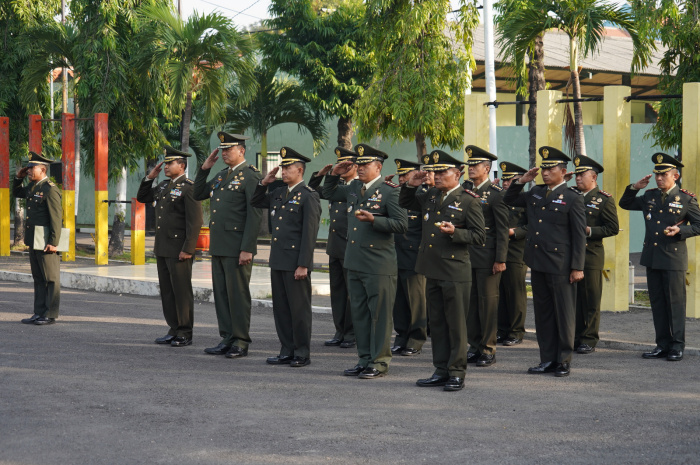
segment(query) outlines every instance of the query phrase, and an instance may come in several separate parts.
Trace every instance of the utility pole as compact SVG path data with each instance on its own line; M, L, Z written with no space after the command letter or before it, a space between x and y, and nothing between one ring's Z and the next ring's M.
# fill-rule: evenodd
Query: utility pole
M63 113L67 113L67 100L68 96L67 87L67 69L63 66L62 73L62 86L63 84L62 93L62 101L63 99L62 109ZM66 4L65 0L62 0L61 3L62 8L61 19L61 24L65 25Z
M485 47L485 68L486 90L489 101L496 101L496 96L495 73L494 41L493 0L483 0L483 11L484 31L485 39L484 43ZM496 107L492 104L489 108L489 151L498 156L496 130L497 128ZM494 171L497 171L497 164L495 164Z

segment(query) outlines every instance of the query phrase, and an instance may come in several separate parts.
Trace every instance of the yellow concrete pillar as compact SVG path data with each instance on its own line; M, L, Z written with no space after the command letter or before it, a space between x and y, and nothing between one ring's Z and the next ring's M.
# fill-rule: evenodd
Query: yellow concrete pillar
M683 84L682 127L682 160L685 167L682 171L683 177L683 187L697 194L700 190L700 83L695 82ZM688 256L688 276L689 286L687 290L687 317L700 318L700 275L697 268L700 263L700 248L697 243L698 238L687 240Z
M484 104L489 101L486 94L481 93L479 94L470 94L465 96L464 138L462 157L466 161L467 157L464 148L468 145L475 145L488 151L490 143L489 132L489 107Z
M603 155L603 165L604 169L602 189L610 193L617 204L630 181L631 107L631 103L625 102L624 98L631 95L631 88L626 86L605 86L604 92ZM630 240L629 219L629 211L617 207L620 234L604 239L605 255L601 311L629 311L629 244Z
M536 166L540 165L542 160L539 151L539 147L546 145L562 150L562 133L564 109L564 104L555 102L562 98L562 91L557 91L543 90L537 92L536 144L538 152L536 156ZM534 182L540 185L543 182L540 174Z

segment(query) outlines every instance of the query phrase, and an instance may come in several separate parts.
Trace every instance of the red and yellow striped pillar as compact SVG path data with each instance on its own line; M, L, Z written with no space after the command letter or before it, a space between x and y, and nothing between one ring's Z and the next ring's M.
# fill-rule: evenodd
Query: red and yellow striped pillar
M109 205L106 201L108 200L108 176L109 172L108 159L108 114L104 113L96 113L94 116L94 132L95 146L94 150L95 166L95 263L98 265L108 265L108 217Z
M131 198L131 263L135 265L141 265L145 264L145 219L146 215L145 210L145 204L138 202L136 198Z
M74 114L64 113L62 116L62 178L63 182L62 187L63 227L70 231L69 245L69 249L62 254L62 261L75 261L75 152L75 123Z
M41 115L32 114L34 115L29 115L28 142L28 150L36 153L41 155L42 149L42 128Z
M11 235L10 222L10 181L9 144L9 117L0 117L0 256L10 256Z

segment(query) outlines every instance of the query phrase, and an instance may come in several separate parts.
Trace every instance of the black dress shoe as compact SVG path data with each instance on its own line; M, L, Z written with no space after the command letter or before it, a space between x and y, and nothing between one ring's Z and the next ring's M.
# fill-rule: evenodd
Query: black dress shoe
M348 369L345 369L343 373L344 376L357 376L365 370L365 367L362 366L358 364L352 368Z
M50 325L55 323L55 318L39 317L34 322L35 325Z
M341 345L341 340L336 338L331 338L333 339L327 340L324 343L325 346L337 346Z
M231 348L231 346L229 346L223 343L219 343L216 347L206 348L204 350L205 353L215 355L223 355L227 353Z
M538 366L532 367L528 369L528 373L535 374L553 373L556 369L558 364L554 362L541 362Z
M646 359L655 359L666 358L669 352L658 347L655 348L655 349L650 352L646 352L642 354L642 357Z
M391 353L396 355L397 354L401 353L405 348L405 347L395 345L391 347Z
M352 348L356 346L356 342L354 341L344 341L340 344L340 348Z
M479 359L481 355L480 353L476 352L468 352L467 357L467 363L476 363Z
M445 386L449 378L450 377L441 377L434 374L429 378L417 380L416 384L421 387Z
M502 343L506 339L505 337L501 335L497 335L497 337L496 342L498 343Z
M248 355L248 349L243 349L237 346L232 346L228 352L224 355L228 358L235 358L244 357Z
M294 357L290 356L286 356L278 355L279 356L270 357L265 360L269 364L277 365L284 364L290 364Z
M445 384L443 389L446 391L458 391L463 389L464 387L464 378L454 377L450 377L446 384Z
M175 337L176 336L169 335L165 335L165 336L155 339L155 343L158 344L170 344Z
M485 367L490 366L496 363L496 359L495 354L482 354L478 359L476 363L477 368L478 367Z
M310 360L309 358L301 357L294 357L290 363L291 368L292 367L301 367L306 366L310 364Z
M591 353L595 351L595 348L587 344L582 344L581 345L580 344L576 350L578 354L587 354Z
M505 346L513 346L522 343L522 339L517 338L513 337L508 337L503 340L502 344Z
M381 372L374 368L372 368L366 367L358 376L358 378L363 379L372 379L382 377L386 374L383 372Z
M33 324L36 320L40 318L40 316L36 314L35 313L32 317L23 319L22 318L21 323L26 324Z
M569 376L570 372L570 364L568 363L560 363L562 364L558 364L554 372L555 376L558 377L564 377Z
M408 356L417 355L421 353L421 349L407 348L406 348L400 352L400 355L404 356Z
M683 351L681 350L675 350L673 349L668 352L667 359L669 361L681 361L683 358Z
M171 340L171 346L174 347L182 347L187 346L192 344L192 338L187 338L179 336L176 337Z

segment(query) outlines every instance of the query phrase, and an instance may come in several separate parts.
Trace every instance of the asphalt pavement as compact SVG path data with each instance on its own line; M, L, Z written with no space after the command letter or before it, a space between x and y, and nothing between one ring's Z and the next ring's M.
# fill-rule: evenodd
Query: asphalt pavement
M423 463L516 464L622 464L698 464L700 428L700 356L688 356L681 362L643 360L637 350L600 349L590 355L575 355L570 378L526 374L527 367L539 363L537 344L531 338L512 348L498 348L496 365L489 368L468 368L465 390L453 393L415 386L415 380L432 374L430 342L419 356L394 358L388 376L372 381L341 376L342 370L356 364L355 349L327 348L322 341L332 333L331 315L314 313L311 365L303 368L266 365L265 358L279 353L271 308L254 307L251 324L253 341L248 358L233 360L203 353L204 348L219 343L213 304L197 303L195 313L194 345L180 349L155 345L152 340L166 333L159 298L63 289L59 323L44 327L21 325L18 320L31 314L32 285L3 281L0 290L0 464L326 464Z

